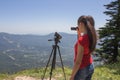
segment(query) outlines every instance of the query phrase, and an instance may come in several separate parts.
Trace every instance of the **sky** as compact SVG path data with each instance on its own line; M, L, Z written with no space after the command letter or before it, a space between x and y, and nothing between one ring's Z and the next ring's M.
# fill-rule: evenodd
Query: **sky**
M106 11L106 8L102 5L108 4L112 1L115 1L113 0L0 0L0 32L4 32L16 34L40 34L42 35L51 33L55 32L59 32L74 33L72 34L76 33L75 31L71 31L70 28L70 27L75 26L77 26L77 19L82 15L92 15L95 21L95 28L98 29L104 26L106 22L106 19L110 18L102 12Z

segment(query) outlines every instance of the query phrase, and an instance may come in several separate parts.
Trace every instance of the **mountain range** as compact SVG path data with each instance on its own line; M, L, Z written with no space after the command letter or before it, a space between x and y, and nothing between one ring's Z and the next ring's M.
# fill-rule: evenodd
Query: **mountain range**
M55 39L54 33L53 33L46 35L26 35L12 34L1 32L0 35L0 73L11 73L26 69L32 68L45 67L46 64L53 48L52 46L55 44L54 37ZM59 33L62 37L62 39L60 39L60 43L58 43L58 45L60 48L60 52L62 57L63 63L66 66L72 66L73 64L73 62L74 44L77 38L75 34ZM57 49L56 64L57 66L61 66L60 59L58 54L58 50ZM48 39L52 39L54 41L48 41ZM51 58L52 60L52 57Z

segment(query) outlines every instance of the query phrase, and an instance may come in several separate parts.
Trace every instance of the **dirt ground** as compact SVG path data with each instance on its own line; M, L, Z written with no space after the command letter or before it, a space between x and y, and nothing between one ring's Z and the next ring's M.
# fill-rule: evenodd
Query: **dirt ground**
M42 80L40 79L36 79L32 77L26 76L18 76L13 79L15 80ZM49 80L49 78L47 79L43 79L45 80ZM53 80L57 80L55 79L50 79Z

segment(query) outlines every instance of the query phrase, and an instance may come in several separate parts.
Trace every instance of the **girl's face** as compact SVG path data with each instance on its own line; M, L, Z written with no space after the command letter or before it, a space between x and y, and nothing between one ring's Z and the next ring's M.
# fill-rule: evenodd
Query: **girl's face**
M79 36L80 34L81 32L82 34L83 28L84 26L82 25L84 25L81 21L78 25L78 27L77 32Z

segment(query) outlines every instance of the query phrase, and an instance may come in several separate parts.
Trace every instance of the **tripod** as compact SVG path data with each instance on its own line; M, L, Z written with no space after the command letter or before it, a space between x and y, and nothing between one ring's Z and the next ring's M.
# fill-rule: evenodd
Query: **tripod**
M50 72L50 76L49 80L51 80L52 74L53 69L55 69L56 57L57 48L58 50L61 62L62 68L64 75L65 80L66 80L66 75L65 74L64 67L61 55L59 47L57 44L59 42L55 42L55 45L52 46L53 49L52 50L48 61L46 66L42 80L44 80L45 74L50 61L53 54L53 56L52 63Z

